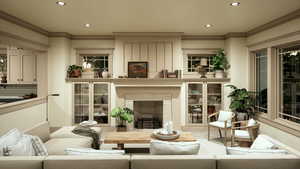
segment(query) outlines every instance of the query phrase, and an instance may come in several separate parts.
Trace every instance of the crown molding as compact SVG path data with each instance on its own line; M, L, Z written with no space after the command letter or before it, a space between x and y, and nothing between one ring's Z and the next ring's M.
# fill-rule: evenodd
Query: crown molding
M73 40L113 40L116 38L112 35L72 35L71 38Z
M184 33L185 32L113 32L113 35L116 36L126 36L137 37L135 36L142 37L154 36L163 37L178 36L182 36Z
M72 37L72 35L68 33L64 32L49 32L48 38L49 37L61 37L71 39Z
M292 12L284 16L280 17L265 24L259 26L255 28L254 28L247 32L247 36L251 36L253 35L261 32L274 27L287 22L300 17L300 9L297 10Z
M47 36L48 36L49 32L46 30L42 28L25 21L21 19L9 14L5 12L0 10L0 18L7 21L20 26L28 29L41 34Z
M225 39L224 35L183 35L182 38L182 40L223 40Z
M233 38L246 38L247 37L247 33L245 32L231 32L229 33L228 33L224 35L224 39Z

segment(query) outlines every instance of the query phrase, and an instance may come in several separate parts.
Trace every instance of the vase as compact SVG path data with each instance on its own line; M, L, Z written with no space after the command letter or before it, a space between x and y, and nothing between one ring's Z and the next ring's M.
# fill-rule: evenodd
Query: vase
M224 78L224 71L222 70L216 70L215 73L215 78Z
M102 77L104 78L108 78L109 74L107 70L104 70L102 73Z

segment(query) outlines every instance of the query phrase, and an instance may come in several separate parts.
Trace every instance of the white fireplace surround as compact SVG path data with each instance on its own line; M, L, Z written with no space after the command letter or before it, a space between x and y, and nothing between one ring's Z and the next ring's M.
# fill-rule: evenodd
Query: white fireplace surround
M134 101L162 101L163 103L163 124L167 122L168 121L172 121L173 117L172 106L172 96L168 94L159 94L141 93L137 93L139 94L134 94L126 95L125 98L125 106L133 110L134 106ZM133 125L132 123L131 125Z

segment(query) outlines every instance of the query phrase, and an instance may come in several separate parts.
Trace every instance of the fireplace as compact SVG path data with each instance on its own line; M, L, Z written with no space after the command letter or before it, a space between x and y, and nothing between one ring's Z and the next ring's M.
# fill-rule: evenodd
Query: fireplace
M160 101L156 100L151 100L143 101L145 100L141 100L139 101L135 101L133 102L134 120L134 127L137 129L153 129L162 128L163 122L163 102L161 99Z

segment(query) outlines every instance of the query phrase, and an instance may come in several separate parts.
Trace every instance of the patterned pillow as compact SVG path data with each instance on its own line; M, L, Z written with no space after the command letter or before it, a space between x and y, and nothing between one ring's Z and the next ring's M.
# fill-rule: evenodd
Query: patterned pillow
M46 148L44 144L41 139L37 136L32 136L32 145L34 149L36 157L37 156L48 156L48 153Z

